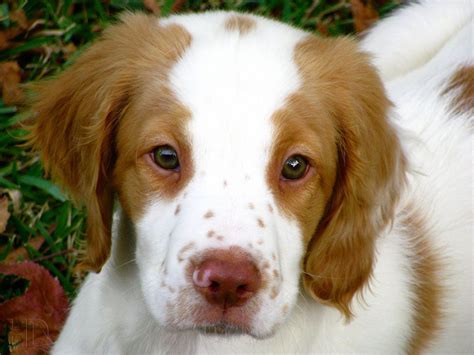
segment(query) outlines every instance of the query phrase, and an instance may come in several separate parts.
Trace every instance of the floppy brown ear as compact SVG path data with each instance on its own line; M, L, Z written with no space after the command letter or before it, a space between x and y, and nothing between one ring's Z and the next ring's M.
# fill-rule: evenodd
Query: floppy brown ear
M87 210L87 252L82 264L84 268L99 271L109 255L111 243L111 224L114 200L114 191L112 185L112 175L116 154L114 144L114 136L119 121L132 97L140 88L137 83L149 81L152 74L160 80L160 68L169 67L171 62L190 41L190 36L182 29L175 25L164 27L159 26L157 18L141 14L126 14L120 23L107 29L102 38L86 51L71 67L54 79L33 86L35 122L32 126L29 142L33 148L39 151L45 167L64 188L76 202L85 206Z
M76 63L57 78L32 86L34 94L33 112L35 113L35 121L31 129L30 142L34 148L39 151L45 167L78 204L84 205L87 210L87 253L82 265L87 269L99 271L109 254L111 239L111 220L114 198L109 174L114 160L113 130L121 110L126 103L126 93L116 89L110 79L112 68L105 67L103 42L99 42L87 51Z
M302 44L303 51L328 64L314 69L312 74L320 87L314 89L320 94L325 93L321 100L330 112L338 133L336 140L338 155L336 178L331 196L315 233L308 245L304 265L305 269L304 284L307 291L317 299L336 307L349 319L351 315L350 303L355 293L369 281L375 256L375 241L384 226L390 223L399 194L405 179L405 160L395 130L389 122L387 116L391 104L385 96L383 85L366 55L358 51L355 44L346 39L322 41L313 39Z

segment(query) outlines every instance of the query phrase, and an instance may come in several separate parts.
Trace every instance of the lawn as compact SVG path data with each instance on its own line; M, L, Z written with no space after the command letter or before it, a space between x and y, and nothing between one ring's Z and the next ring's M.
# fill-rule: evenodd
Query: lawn
M1 2L0 7L0 84L2 88L2 97L0 101L0 265L15 264L24 260L29 260L46 268L59 282L69 300L73 299L84 275L74 271L83 246L85 211L68 201L66 192L62 191L45 176L38 157L23 147L27 132L24 126L32 118L27 105L29 94L25 84L43 79L58 73L71 64L92 41L124 10L151 12L164 17L171 13L220 9L243 11L275 18L323 36L334 36L356 33L381 16L385 16L399 4L402 0L338 0L295 0L225 1L139 0L80 1L24 0ZM0 307L13 298L21 296L29 286L29 282L23 278L0 273ZM12 341L8 334L12 324L0 322L0 354L16 351L6 340Z

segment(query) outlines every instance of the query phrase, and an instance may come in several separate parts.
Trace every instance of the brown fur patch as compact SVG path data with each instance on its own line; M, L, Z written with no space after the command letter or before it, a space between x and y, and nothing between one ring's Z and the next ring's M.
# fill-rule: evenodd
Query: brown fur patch
M267 179L280 209L289 216L298 220L301 226L306 250L303 281L305 288L316 300L337 307L348 319L351 315L350 304L355 293L368 283L372 270L376 235L390 220L404 181L405 161L394 129L390 126L386 117L390 104L384 93L383 85L365 54L361 53L354 42L346 38L326 39L309 36L296 46L294 57L303 81L301 89L289 96L284 106L274 114L273 118L277 133L273 145L272 161L268 167ZM307 175L299 181L281 181L280 176L282 164L289 155L297 153L306 156L311 167ZM378 210L378 218L373 217Z
M229 31L238 31L240 35L244 35L248 33L253 30L256 26L256 22L251 17L243 15L233 15L227 19L225 23L225 29Z
M406 234L409 242L414 253L410 255L414 276L414 280L412 284L415 295L414 304L415 308L414 323L414 329L411 337L409 340L407 354L421 354L433 337L440 328L440 324L443 318L442 307L441 301L445 291L440 279L440 273L443 268L443 263L439 254L433 247L430 241L430 233L425 220L424 216L415 204L409 204L403 211L401 215L401 226Z
M149 116L154 121L176 122L174 129L180 129L190 113L177 102L171 90L166 87L167 73L191 42L191 35L178 25L160 26L156 17L141 14L127 14L121 17L121 23L109 27L101 38L93 45L69 68L55 79L32 86L36 94L33 110L36 114L36 119L32 127L29 142L40 153L46 169L70 194L73 199L87 208L87 253L81 265L84 269L99 271L109 255L111 240L111 224L114 190L119 192L119 197L126 213L132 218L137 218L150 191L170 198L186 184L192 174L192 163L186 159L186 142L181 139L184 168L178 181L171 178L161 178L159 183L150 182L153 178L158 179L149 164L145 164L143 155L137 154L142 147L143 133L138 122L146 121L145 126L151 126ZM144 111L148 103L156 110L155 102L149 100L153 97L166 102L171 108L170 112ZM152 87L150 77L155 77L160 84ZM133 129L123 133L123 125ZM148 92L147 98L142 97Z
M463 66L456 71L451 77L447 87L443 90L443 95L450 94L448 95L453 95L451 103L451 108L457 113L474 112L474 66Z
M257 222L259 227L261 228L265 228L266 225L265 224L263 220L264 219L258 218L257 217Z
M214 230L210 230L209 232L208 230L207 237L210 238L211 238L215 236L215 232Z

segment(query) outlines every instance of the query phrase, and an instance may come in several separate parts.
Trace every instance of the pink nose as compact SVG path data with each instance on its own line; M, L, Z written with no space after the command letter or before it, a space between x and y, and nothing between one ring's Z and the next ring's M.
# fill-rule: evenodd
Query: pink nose
M195 289L205 297L208 303L224 307L241 306L257 292L260 287L261 281L260 274L255 264L251 261L249 257L240 253L236 254L225 251L217 251L204 260L194 271L192 276Z

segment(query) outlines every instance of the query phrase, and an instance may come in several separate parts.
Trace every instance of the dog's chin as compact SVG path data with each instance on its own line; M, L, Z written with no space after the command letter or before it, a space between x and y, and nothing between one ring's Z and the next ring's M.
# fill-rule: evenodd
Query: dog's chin
M266 339L271 337L275 334L274 330L266 333L256 332L251 329L244 328L227 323L223 322L214 324L206 325L197 325L185 327L166 327L170 330L173 330L178 332L183 331L187 331L191 330L196 331L206 336L232 337L245 336L249 336L253 338L261 340Z

